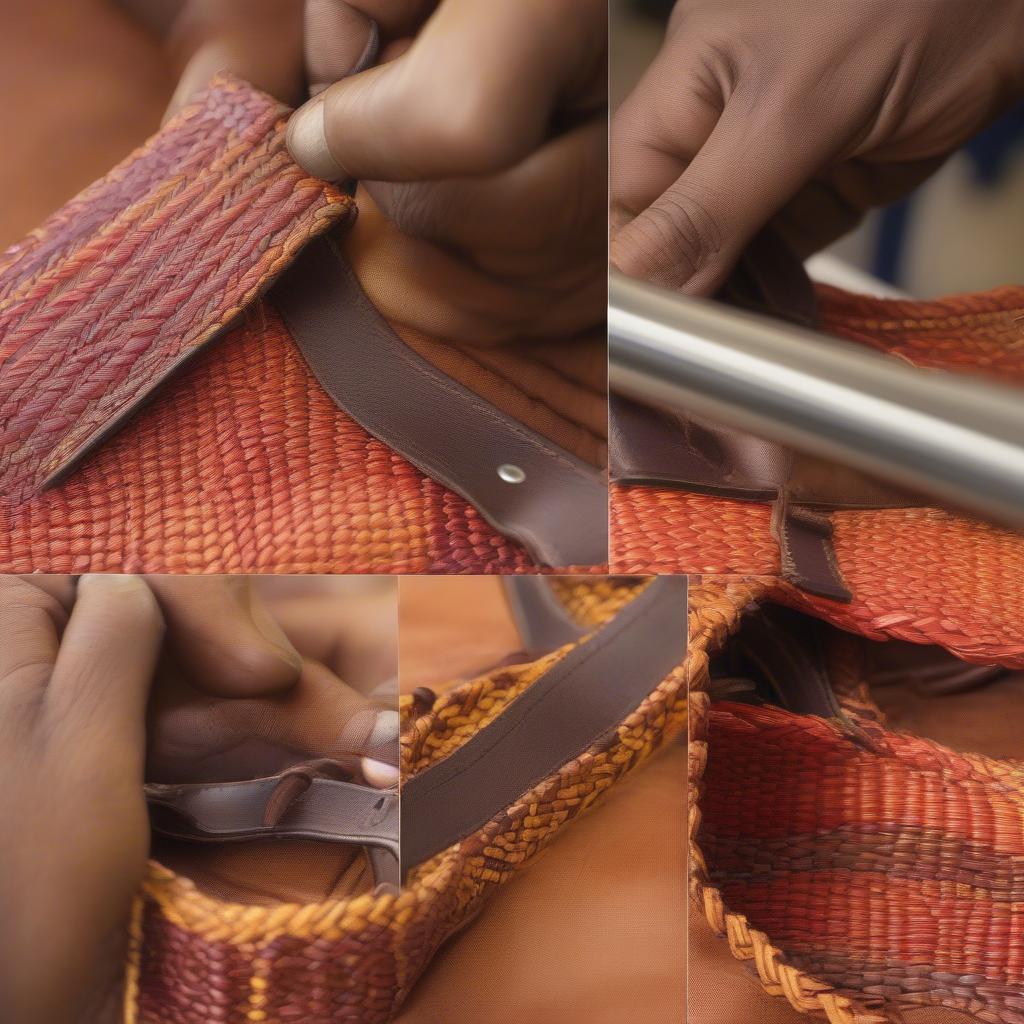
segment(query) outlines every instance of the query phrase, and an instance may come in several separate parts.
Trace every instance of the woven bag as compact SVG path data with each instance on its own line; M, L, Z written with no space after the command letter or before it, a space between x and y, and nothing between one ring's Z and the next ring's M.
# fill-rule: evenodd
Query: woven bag
M472 919L492 891L519 871L565 827L660 747L682 733L686 723L685 580L555 580L550 591L539 577L519 580L521 632L528 645L555 646L548 654L530 654L437 695L421 691L402 699L402 888L376 884L366 871L354 875L354 889L346 897L310 904L272 902L253 905L205 890L166 866L152 863L135 915L126 1000L128 1024L247 1024L252 1021L301 1021L305 1024L333 1024L341 1020L373 1024L390 1020L440 944ZM170 803L189 833L194 789L150 792L150 800ZM280 783L275 780L256 780L261 800Z
M606 562L607 512L600 437L583 412L601 398L573 373L579 340L485 357L437 338L403 337L372 307L347 263L342 242L357 210L350 196L309 177L291 161L283 141L288 110L242 82L223 75L133 154L0 257L0 569L9 572L506 572Z
M838 625L860 631L893 625L904 639L929 642L935 624L919 630L915 621L946 619L945 629L961 634L951 643L968 658L974 645L987 652L993 644L1019 648L1020 580L1024 578L1024 537L841 468L792 453L717 425L688 422L689 434L654 467L630 464L629 435L639 432L633 420L623 420L618 432L626 442L618 446L613 421L611 511L612 571L783 576L811 612L826 614ZM921 368L993 377L1008 385L1024 385L1024 289L1016 287L925 302L860 297L826 285L813 288L799 264L777 249L752 253L762 268L782 269L783 282L763 287L757 309L829 332ZM637 440L635 464L646 456ZM937 575L943 579L943 594L933 584ZM770 461L777 467L766 475L762 469Z
M925 645L899 642L902 622L842 631L779 601L800 605L775 578L707 577L691 581L689 605L691 665L689 791L690 895L712 929L771 995L836 1024L933 1019L913 1012L931 1009L949 1019L1017 1023L1024 1007L1024 963L1021 959L1019 901L1024 833L1024 774L1003 743L994 756L970 752L978 734L977 715L962 729L951 713L931 712L949 745L893 728L875 698L891 687L897 695L984 693L1024 664L1020 649L976 637L967 663L935 615ZM928 616L912 591L906 595L906 619ZM999 705L990 698L981 706L994 715Z

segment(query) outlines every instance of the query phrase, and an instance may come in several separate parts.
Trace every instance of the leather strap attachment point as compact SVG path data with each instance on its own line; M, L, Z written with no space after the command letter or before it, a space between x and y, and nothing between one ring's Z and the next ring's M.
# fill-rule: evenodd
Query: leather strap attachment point
M323 237L312 242L274 288L272 298L315 377L341 410L423 472L473 504L494 528L524 545L539 564L555 567L598 565L607 563L607 486L604 474L508 416L436 368L409 348L370 302L333 238Z
M399 822L398 793L393 790L379 790L341 780L342 771L329 762L317 761L300 765L272 777L224 783L167 784L149 783L144 787L153 830L173 838L209 843L288 839L312 839L366 846L378 883L397 884L399 852Z
M609 622L567 652L490 723L444 759L402 784L402 875L442 851L470 837L548 777L589 749L606 746L615 739L615 730L686 657L686 577L656 577Z

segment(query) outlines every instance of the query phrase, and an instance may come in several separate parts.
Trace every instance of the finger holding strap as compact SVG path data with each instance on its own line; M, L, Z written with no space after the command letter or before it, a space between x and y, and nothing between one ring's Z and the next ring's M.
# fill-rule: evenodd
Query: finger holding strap
M631 276L699 295L711 295L728 275L748 242L834 154L838 145L834 134L804 130L805 120L785 97L747 86L736 91L708 139L689 166L669 188L612 239L611 262Z
M582 17L566 17L566 3L549 0L446 0L428 20L410 48L397 59L337 82L299 110L289 123L289 144L293 157L311 174L331 180L347 179L405 181L491 173L513 165L538 146L549 131L552 112L560 104L586 94L590 83L578 70L592 65L595 73L605 56L604 33L596 31L604 5L586 0Z

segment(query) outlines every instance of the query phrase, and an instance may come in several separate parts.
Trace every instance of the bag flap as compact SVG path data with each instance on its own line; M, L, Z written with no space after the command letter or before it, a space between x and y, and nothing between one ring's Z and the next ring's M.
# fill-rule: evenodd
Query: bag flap
M291 160L284 143L287 108L237 79L222 75L139 150L51 217L41 228L0 257L0 494L21 502L69 470L83 455L117 428L167 376L228 326L271 284L309 240L354 213L354 203L333 186L311 178Z

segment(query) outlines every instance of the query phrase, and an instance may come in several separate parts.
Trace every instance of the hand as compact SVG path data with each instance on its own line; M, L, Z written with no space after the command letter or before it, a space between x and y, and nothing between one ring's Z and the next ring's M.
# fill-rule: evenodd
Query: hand
M24 1024L62 1024L67 1021L107 1019L123 967L125 927L133 894L144 873L150 839L143 792L145 706L164 631L152 592L137 577L89 576L82 579L70 614L55 594L15 577L0 577L0 818L5 823L0 835L0 1001L5 1019Z
M357 274L373 302L394 323L455 340L489 344L515 339L562 337L598 327L604 319L606 287L606 89L607 9L602 0L319 0L306 3L305 73L315 95L292 119L289 136L293 157L311 173L331 180L360 179L360 216L348 248ZM258 84L289 81L298 66L291 19L270 65L266 53L267 28L258 33L249 0L217 0L213 40L199 45L174 98L178 105L219 69L234 70ZM374 32L380 33L378 66L344 78L366 58ZM272 5L281 18L287 4Z
M207 693L222 697L243 696L250 697L283 694L297 683L303 667L302 658L258 592L251 578L243 576L183 576L156 575L145 578L160 603L167 625L167 645L194 686Z
M398 782L397 657L397 589L393 580L326 577L259 577L252 584L305 659L299 682L286 693L255 699L222 699L196 689L170 656L164 660L151 702L147 778L154 781L178 782L228 780L275 773L300 760L327 756L350 766L354 778L384 789ZM159 838L154 857L199 885L227 886L240 899L310 902L344 895L366 869L358 848L303 841L278 840L272 843L199 844Z
M380 607L393 599L385 592L374 605L359 594L354 600L347 590L334 602L327 594L309 592L316 585L307 578L290 587L287 581L245 576L185 576L153 575L145 578L161 607L167 627L166 646L192 686L205 693L219 697L283 695L297 684L305 662L295 643L302 647L305 657L332 664L341 676L361 673L363 660L389 653L395 644L379 630L371 634L366 622L385 622ZM26 583L45 589L69 612L75 600L74 577L36 575L26 578ZM272 597L287 586L289 600L266 600L264 590ZM387 673L387 665L378 666L378 675ZM279 623L289 619L287 630Z
M398 660L398 620L397 581L394 577L282 576L266 575L253 579L256 592L302 657L322 664L358 693L372 700L387 700L394 706L397 688Z
M901 4L884 0L681 0L675 7L661 52L615 116L612 131L612 261L628 274L697 294L710 294L723 282L746 244L771 219L802 257L849 231L869 208L894 201L910 191L1024 90L1024 2L1020 0L915 0Z
M399 718L393 697L390 706L365 699L324 666L312 661L305 663L299 682L287 694L268 697L220 699L198 691L178 670L172 659L164 660L149 711L149 747L146 776L150 781L172 783L227 781L273 775L300 761L328 757L350 766L354 778L382 789L398 782Z

